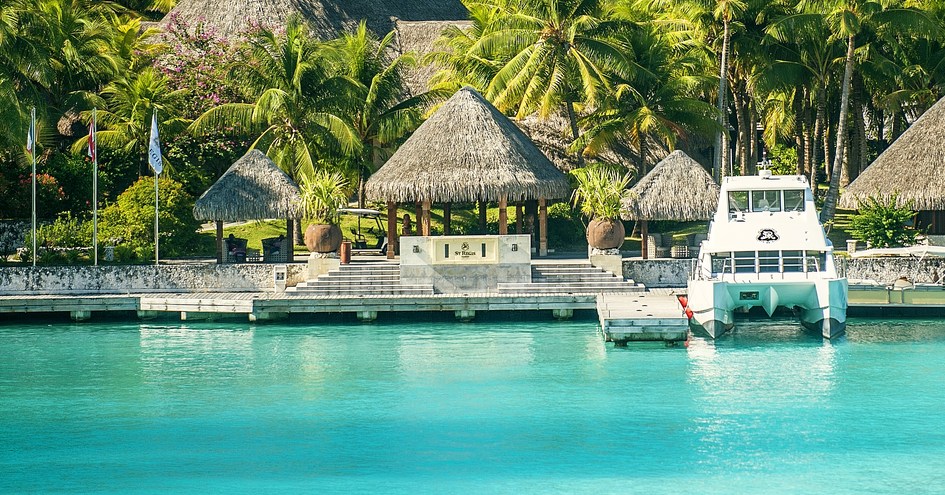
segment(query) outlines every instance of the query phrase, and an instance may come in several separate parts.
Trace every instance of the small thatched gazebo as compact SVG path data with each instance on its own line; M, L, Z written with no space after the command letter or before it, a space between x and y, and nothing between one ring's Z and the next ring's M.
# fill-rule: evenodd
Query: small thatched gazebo
M283 218L287 218L287 237L291 239L294 218L300 218L300 193L298 185L270 159L259 150L253 149L234 163L194 204L194 217L199 220L212 220L216 222L217 252L218 264L223 262L223 222Z
M420 225L422 235L430 235L430 207L432 203L446 203L444 210L444 230L449 233L449 204L455 202L480 202L480 217L484 216L483 204L487 201L497 201L499 205L499 234L508 234L506 209L509 201L518 202L537 200L539 217L539 254L547 253L547 199L567 197L571 191L567 179L515 124L472 88L466 87L457 92L428 119L415 132L367 182L366 193L369 198L388 202L388 239L395 239L396 202L422 203ZM388 256L393 257L394 242L390 242Z
M883 203L888 203L894 196L898 207L908 207L919 212L918 223L924 226L930 234L945 234L945 163L945 98L942 98L919 118L846 188L840 199L839 206L843 208L856 209L871 196Z
M623 220L641 220L642 248L642 258L647 259L647 221L654 220L692 221L711 219L715 212L719 201L720 188L701 165L682 151L677 149L663 159L630 190L630 194L623 202Z

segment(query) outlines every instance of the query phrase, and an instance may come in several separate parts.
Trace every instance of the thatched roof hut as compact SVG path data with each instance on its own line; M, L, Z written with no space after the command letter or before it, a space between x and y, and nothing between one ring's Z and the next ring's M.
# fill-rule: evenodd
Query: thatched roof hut
M653 220L693 221L711 219L717 208L720 192L720 188L701 165L681 150L676 150L664 158L631 189L629 195L624 199L622 217L626 220L641 220L642 246L642 255L644 259L648 257L647 246L647 222Z
M325 39L334 37L344 31L353 29L361 20L365 20L369 28L382 36L393 29L393 18L421 21L426 20L449 20L466 19L469 13L459 0L239 0L228 2L205 0L180 0L162 22L166 23L175 16L180 16L189 22L202 22L208 27L225 36L235 35L255 25L274 27L283 26L290 15L297 14L309 22L316 34Z
M194 207L194 217L199 220L234 221L299 217L300 194L298 185L270 159L260 151L254 148L238 160L206 191L197 200Z
M936 211L945 211L945 139L945 98L942 98L918 119L846 188L840 199L839 207L853 209L858 208L860 203L872 197L885 203L896 196L898 206L907 206L915 210Z
M700 164L680 150L676 150L661 161L631 189L631 194L624 200L622 217L627 220L664 220L685 221L708 220L714 215L719 200L720 188Z
M417 129L414 133L366 183L367 197L377 200L400 202L430 201L438 203L484 201L497 201L504 197L509 201L562 198L571 194L567 179L509 118L504 115L472 88L466 87L457 92Z

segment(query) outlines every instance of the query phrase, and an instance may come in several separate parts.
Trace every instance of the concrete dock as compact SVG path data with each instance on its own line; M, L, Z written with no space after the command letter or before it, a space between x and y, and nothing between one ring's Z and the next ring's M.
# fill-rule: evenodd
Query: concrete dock
M637 294L602 294L596 299L601 331L605 341L613 342L618 345L625 345L629 342L654 341L672 342L685 341L689 333L689 322L675 296L670 294L641 293Z

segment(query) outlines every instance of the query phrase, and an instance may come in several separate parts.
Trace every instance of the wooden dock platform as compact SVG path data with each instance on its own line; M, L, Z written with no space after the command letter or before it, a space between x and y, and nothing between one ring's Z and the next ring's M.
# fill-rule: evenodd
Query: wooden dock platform
M675 342L687 340L689 331L689 322L675 296L670 294L640 293L638 294L603 294L597 297L597 308L600 320L600 325L604 340L619 345L625 345L629 342L652 341Z

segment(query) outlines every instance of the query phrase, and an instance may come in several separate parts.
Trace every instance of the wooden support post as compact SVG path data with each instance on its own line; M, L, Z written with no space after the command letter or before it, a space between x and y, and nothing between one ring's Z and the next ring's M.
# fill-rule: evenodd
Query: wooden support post
M547 203L545 198L539 198L539 256L547 256L548 252L547 239Z
M398 243L397 234L397 210L396 203L392 201L388 201L387 206L387 259L394 259L395 255L395 247Z
M295 221L291 218L286 218L286 237L289 241L289 247L290 251L294 252L294 246L299 243L296 234Z
M422 205L420 201L415 204L415 216L414 218L416 235L423 235L422 230Z
M422 236L431 236L431 202L428 198L422 202Z
M222 264L223 262L224 251L223 222L224 221L218 220L216 222L216 250L217 264Z
M498 231L498 235L507 235L508 233L507 203L507 195L502 195L499 200L499 208Z
M516 234L523 234L523 223L524 209L522 203L518 203L516 206L516 221L515 219L516 227Z
M451 203L446 203L443 207L443 235L450 235L451 231Z
M478 204L478 208L479 226L480 234L487 234L487 223L486 206L486 202L480 199Z
M648 228L646 220L641 220L641 234L642 238L641 247L642 259L648 259L648 246L647 248L648 240Z

